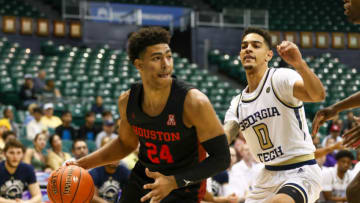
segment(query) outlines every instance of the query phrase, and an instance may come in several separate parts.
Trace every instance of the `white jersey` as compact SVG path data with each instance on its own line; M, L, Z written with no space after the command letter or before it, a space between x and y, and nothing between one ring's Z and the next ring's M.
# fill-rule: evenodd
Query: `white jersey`
M301 155L313 154L315 150L308 128L302 101L296 99L293 95L293 85L298 80L302 80L301 76L296 71L285 68L281 68L275 69L273 68L266 71L256 90L247 94L248 86L243 90L242 94L234 98L229 109L226 114L225 118L225 122L233 120L237 122L255 159L267 165L275 165Z

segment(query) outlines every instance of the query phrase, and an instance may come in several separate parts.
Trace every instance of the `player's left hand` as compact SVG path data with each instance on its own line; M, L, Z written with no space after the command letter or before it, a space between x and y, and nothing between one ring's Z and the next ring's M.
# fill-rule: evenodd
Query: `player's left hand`
M281 58L287 63L295 68L299 67L300 64L301 66L302 60L302 56L299 49L296 44L293 43L289 41L281 41L283 42L279 45L277 45L277 51Z
M360 144L360 126L356 126L347 132L342 136L344 137L343 144L346 146L344 147L358 148L359 148Z
M150 203L158 203L163 199L173 190L177 188L177 184L175 180L174 176L166 176L158 172L151 172L147 167L145 171L147 176L154 179L154 183L147 184L143 186L145 190L146 189L150 189L151 191L141 198L141 202L144 202L150 199Z

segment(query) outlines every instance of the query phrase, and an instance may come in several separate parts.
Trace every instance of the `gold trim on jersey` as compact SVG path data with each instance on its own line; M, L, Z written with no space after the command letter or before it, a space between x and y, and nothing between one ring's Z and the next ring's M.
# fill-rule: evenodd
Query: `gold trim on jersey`
M270 166L282 166L287 165L294 164L302 162L311 160L315 159L315 157L313 153L312 154L308 154L295 157L280 163L272 165Z
M271 78L271 85L274 93L277 99L286 106L292 108L299 108L303 106L303 102L301 102L301 105L297 106L289 103L283 100L277 93L274 87L273 82L273 76L276 70L275 70L272 75Z
M270 68L269 67L264 75L266 74L265 78L264 79L262 84L258 84L261 85L261 89L259 90L258 94L257 94L254 96L250 98L246 99L245 100L242 96L241 101L246 103L247 102L251 102L257 99L257 98L261 93L263 89L268 78L270 72ZM248 85L245 89L245 92L247 87L248 89Z

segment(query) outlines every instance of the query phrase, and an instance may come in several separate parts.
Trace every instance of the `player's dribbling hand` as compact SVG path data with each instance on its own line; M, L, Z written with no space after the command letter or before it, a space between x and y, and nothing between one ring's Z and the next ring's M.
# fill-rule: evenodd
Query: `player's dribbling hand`
M158 172L151 172L147 167L145 171L147 176L156 180L152 183L144 185L144 189L148 189L151 190L151 191L141 198L141 202L144 202L150 199L150 203L158 203L163 199L173 190L177 188L177 185L174 177L172 176L166 176Z
M336 111L332 108L331 107L327 107L327 108L322 109L317 112L314 119L313 118L312 127L312 136L315 136L319 129L322 124L323 126L323 123L329 120L330 120L334 119L337 115L337 111Z
M360 126L356 126L347 132L342 136L344 137L343 144L346 146L344 147L358 148L359 148L360 144Z
M289 41L281 41L283 42L279 45L277 45L277 51L281 58L287 63L295 68L299 67L300 64L302 64L302 56L299 49L296 44L293 43Z

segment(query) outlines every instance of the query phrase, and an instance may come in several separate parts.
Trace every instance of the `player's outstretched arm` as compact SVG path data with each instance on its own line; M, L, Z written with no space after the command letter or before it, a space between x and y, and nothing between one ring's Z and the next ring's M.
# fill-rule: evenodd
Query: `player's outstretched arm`
M126 109L129 96L129 91L120 96L118 103L121 119L119 128L118 137L103 147L96 151L78 160L76 164L86 169L92 168L105 165L117 160L119 160L125 157L137 148L138 144L138 137L134 133L127 119L126 113Z
M239 95L232 99L230 106L225 115L224 126L224 130L227 137L228 144L231 144L239 134L239 132L240 126L239 126L237 113L240 101L240 96L242 95Z
M315 154L314 152L315 156L315 159L320 158L327 155L327 154L331 153L336 150L339 150L344 148L343 143L343 141L339 141L341 142L338 142L330 146L325 147L316 149Z
M277 51L284 61L289 64L296 69L296 70L302 77L303 81L299 81L295 82L293 92L294 97L302 101L309 102L316 102L323 101L326 95L325 90L320 80L311 70L303 59L299 49L294 43L288 41L284 41L279 45L277 47Z
M209 155L206 159L190 169L182 171L181 173L175 175L175 177L178 187L182 187L192 183L195 183L212 176L228 168L230 163L230 154L228 145L224 130L207 96L198 90L194 89L189 91L185 100L184 109L184 121L186 125L193 126L196 128L198 139L201 144L208 154Z

